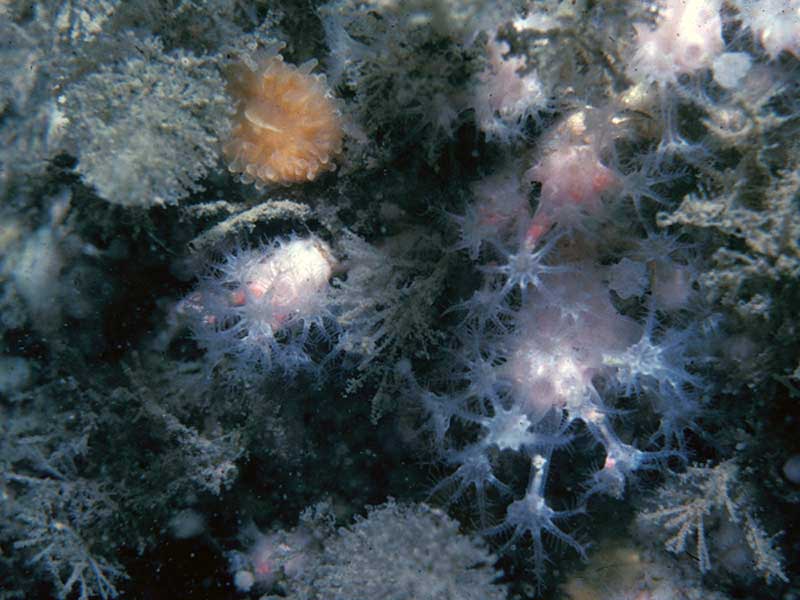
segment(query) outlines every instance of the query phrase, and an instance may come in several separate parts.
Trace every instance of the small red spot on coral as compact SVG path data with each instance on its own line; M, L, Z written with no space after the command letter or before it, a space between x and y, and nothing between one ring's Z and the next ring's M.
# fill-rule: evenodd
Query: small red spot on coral
M592 189L594 193L601 194L616 184L617 180L614 174L606 167L598 162L597 171L594 175Z
M266 561L257 564L255 570L256 574L260 576L269 575L272 571L272 567L270 563Z
M538 215L531 223L526 232L525 237L525 242L527 246L531 248L535 246L544 233L550 228L551 224L550 220L546 216Z
M232 292L230 297L230 301L233 306L242 306L245 304L246 300L245 292L242 290L237 290Z

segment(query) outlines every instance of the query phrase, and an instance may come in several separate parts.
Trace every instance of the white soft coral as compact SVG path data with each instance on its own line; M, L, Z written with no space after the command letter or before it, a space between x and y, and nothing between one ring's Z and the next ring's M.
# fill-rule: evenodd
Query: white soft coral
M503 549L509 548L529 534L532 543L533 557L533 565L540 588L544 577L547 559L543 542L543 534L547 534L553 538L571 547L583 557L586 557L584 547L560 528L556 523L581 513L582 509L557 511L549 506L544 495L544 491L549 461L547 457L537 454L531 458L532 475L525 496L511 503L508 507L505 519L501 524L486 531L486 535L498 535L510 532L510 536Z
M734 0L733 4L739 9L743 25L752 31L773 60L782 52L787 51L800 58L800 0Z
M253 249L240 249L227 255L222 262L213 266L193 293L181 303L180 310L189 317L195 338L207 352L209 363L214 367L225 359L232 359L233 374L247 380L252 374L265 372L279 366L289 371L310 361L306 347L311 329L324 335L328 315L329 281L336 263L331 250L322 240L313 237L275 241L267 246Z
M488 60L487 68L478 75L479 82L476 87L473 102L479 127L490 139L494 138L507 141L522 134L527 117L534 116L547 106L547 96L536 71L527 71L527 60L523 57L510 55L510 46L505 42L492 39L486 45Z
M644 24L635 25L637 37L637 48L633 61L632 70L635 78L663 83L674 82L680 74L691 74L699 70L711 67L714 60L724 49L719 0L665 0L658 16L658 26L654 30Z

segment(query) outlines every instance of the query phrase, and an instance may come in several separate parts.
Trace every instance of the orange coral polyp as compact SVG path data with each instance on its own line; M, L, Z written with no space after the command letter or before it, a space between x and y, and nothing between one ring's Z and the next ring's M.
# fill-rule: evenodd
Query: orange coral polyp
M245 183L254 182L259 188L269 184L290 184L314 180L320 173L335 169L334 158L341 152L343 135L339 113L325 86L323 77L310 74L317 61L309 61L298 67L284 63L280 54L263 59L255 71L245 67L238 68L231 79L230 90L239 101L230 140L223 148L231 172L240 174Z

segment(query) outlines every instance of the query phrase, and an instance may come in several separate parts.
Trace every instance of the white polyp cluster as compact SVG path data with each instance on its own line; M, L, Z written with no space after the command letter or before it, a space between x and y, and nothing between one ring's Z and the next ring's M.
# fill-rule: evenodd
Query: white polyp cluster
M666 0L658 14L659 20L656 29L652 31L648 25L636 24L637 46L633 71L637 79L643 79L666 83L675 81L678 75L693 73L701 69L711 67L716 57L724 51L719 0Z
M238 250L230 254L203 279L198 287L182 304L182 310L193 318L192 325L197 342L207 350L210 364L216 365L225 359L231 359L231 372L248 377L280 366L289 372L300 365L308 365L310 360L306 350L309 334L312 327L324 332L328 322L329 282L336 263L329 246L314 236L277 241L265 247Z
M541 153L536 163L525 172L525 180L541 183L541 192L536 213L529 229L529 238L538 239L556 224L570 228L581 227L585 222L587 216L596 216L603 212L604 205L603 200L618 184L618 175L603 162L601 155L608 150L608 146L613 137L613 129L602 117L602 111L597 111L587 106L570 114L554 126L545 137Z
M505 42L493 39L487 42L486 48L489 61L487 67L478 77L480 82L476 87L474 102L479 127L491 139L507 140L521 135L524 130L524 122L527 117L535 114L547 104L547 96L536 71L527 72L527 60L523 57L509 56L510 46Z
M800 58L800 2L796 0L734 0L733 4L740 10L739 15L743 22L744 26L750 29L773 60L781 53L787 51Z
M314 312L319 302L320 294L328 284L333 272L332 254L326 243L314 238L292 240L281 246L273 253L262 260L247 264L241 276L242 287L232 294L232 303L249 307L249 311L253 318L262 318L269 321L273 329L278 329L288 320L295 316L304 316Z
M645 263L637 261L624 257L620 261L609 268L609 288L615 292L623 299L640 296L644 293L648 282L647 273L647 267Z
M520 311L518 328L509 344L510 350L506 374L513 383L513 393L515 400L528 408L532 414L541 414L552 408L567 410L574 417L591 404L596 393L592 385L592 378L604 369L603 353L613 347L621 351L636 340L640 328L634 321L618 313L610 301L602 280L601 272L586 265L582 270L583 277L579 279L571 272L552 275L548 281L549 289L559 301L554 303L545 292L533 292Z
M485 418L482 422L487 432L486 437L482 439L481 443L484 447L495 446L501 450L507 450L520 451L536 437L530 431L532 424L526 413L514 404L509 410L503 410L500 406L493 417Z
M573 405L580 402L587 394L588 387L591 383L591 370L582 364L579 358L568 343L545 339L542 344L533 337L521 340L520 345L510 358L508 374L513 383L516 395L521 403L531 414L542 415L552 408Z

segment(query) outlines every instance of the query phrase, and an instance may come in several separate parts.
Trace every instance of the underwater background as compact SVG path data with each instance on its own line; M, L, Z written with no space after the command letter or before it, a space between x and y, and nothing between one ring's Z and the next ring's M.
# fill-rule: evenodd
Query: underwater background
M0 598L286 598L300 600L507 599L795 599L800 597L800 21L799 0L502 0L0 0Z

